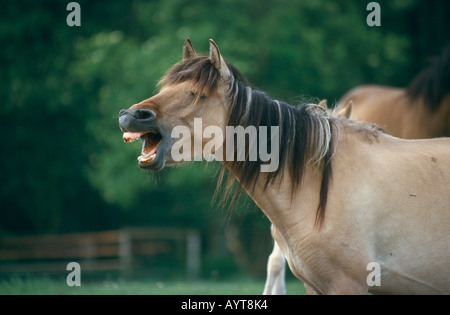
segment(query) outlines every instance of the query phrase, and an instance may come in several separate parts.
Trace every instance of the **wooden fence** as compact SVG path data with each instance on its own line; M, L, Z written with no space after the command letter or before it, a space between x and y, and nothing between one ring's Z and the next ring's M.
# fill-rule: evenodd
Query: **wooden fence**
M0 238L0 274L35 273L53 273L66 272L67 263L74 261L80 263L82 271L95 271L118 270L126 274L131 274L134 268L138 266L139 258L171 253L184 256L187 278L194 279L199 276L201 265L201 242L200 235L197 230L174 228L124 228L126 229L96 232L33 236L7 237Z

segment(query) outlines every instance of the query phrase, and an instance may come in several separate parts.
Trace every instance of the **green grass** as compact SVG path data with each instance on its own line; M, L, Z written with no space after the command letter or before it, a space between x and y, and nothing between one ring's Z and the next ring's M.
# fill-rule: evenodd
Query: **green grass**
M224 295L261 295L264 285L264 280L237 279L221 281L198 281L194 282L178 281L163 281L147 279L145 280L119 280L97 281L81 281L81 287L69 287L66 283L66 278L34 277L12 277L8 279L0 280L0 294L5 295L109 295L183 295L187 294L200 295L209 295L213 294ZM305 294L305 290L303 285L300 281L292 280L287 281L287 294Z

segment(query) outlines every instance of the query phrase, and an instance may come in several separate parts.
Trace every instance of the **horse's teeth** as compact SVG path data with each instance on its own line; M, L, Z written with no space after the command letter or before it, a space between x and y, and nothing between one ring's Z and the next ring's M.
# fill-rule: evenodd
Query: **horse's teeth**
M146 158L142 156L140 156L137 158L139 162L146 163L148 163L152 161L156 157L156 153L155 153L151 155L147 158Z

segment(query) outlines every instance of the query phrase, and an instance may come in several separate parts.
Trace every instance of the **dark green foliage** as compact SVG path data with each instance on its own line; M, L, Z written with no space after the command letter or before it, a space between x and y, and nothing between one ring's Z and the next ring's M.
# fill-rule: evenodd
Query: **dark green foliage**
M155 94L156 84L173 63L180 61L183 41L189 36L198 52L208 52L208 38L214 38L224 56L244 74L250 83L275 98L295 104L303 96L316 99L326 98L331 106L344 92L357 85L367 83L404 86L426 65L427 58L439 54L448 38L449 22L449 3L445 1L379 1L382 10L381 27L367 27L366 22L366 1L338 1L320 0L310 1L246 0L196 1L179 0L129 1L79 1L81 8L81 27L68 27L66 23L68 1L18 0L3 3L0 12L0 80L0 131L2 135L0 206L0 234L27 234L110 229L125 225L155 225L193 227L200 229L207 240L211 232L223 227L230 215L210 203L215 187L216 165L194 164L166 170L156 176L138 169L136 158L140 151L139 144L124 145L117 122L118 111ZM242 206L232 220L244 222L239 227L247 233L255 229L267 229L268 223L251 203L246 211Z

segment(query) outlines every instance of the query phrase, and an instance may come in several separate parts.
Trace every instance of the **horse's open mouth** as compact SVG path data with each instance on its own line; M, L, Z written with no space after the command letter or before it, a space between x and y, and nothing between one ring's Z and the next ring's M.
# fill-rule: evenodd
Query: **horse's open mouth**
M141 155L137 158L141 165L145 165L149 164L154 161L157 155L158 146L161 142L162 138L161 134L156 131L146 131L144 132L125 132L123 135L123 140L128 143L136 141L140 138L142 141L142 148Z

